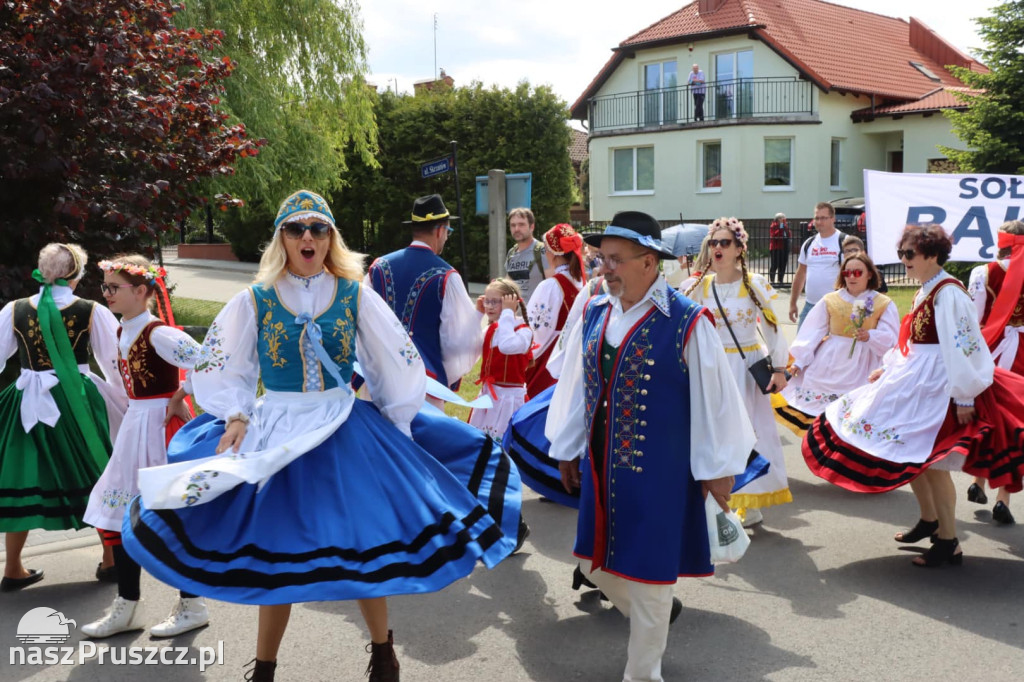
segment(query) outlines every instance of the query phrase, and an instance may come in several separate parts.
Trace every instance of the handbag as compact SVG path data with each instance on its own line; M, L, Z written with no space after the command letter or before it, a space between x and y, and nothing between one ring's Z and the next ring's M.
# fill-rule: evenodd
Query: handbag
M748 371L753 377L756 383L763 394L769 394L768 386L771 382L774 369L770 357L766 356L755 362L748 367ZM732 329L717 292L718 291L713 280L711 286L718 308L737 349L742 359L746 360L745 355ZM750 296L757 295L751 292Z
M742 526L742 522L734 511L724 512L712 495L708 494L705 501L705 507L711 563L730 563L738 561L744 554L750 544L750 540Z

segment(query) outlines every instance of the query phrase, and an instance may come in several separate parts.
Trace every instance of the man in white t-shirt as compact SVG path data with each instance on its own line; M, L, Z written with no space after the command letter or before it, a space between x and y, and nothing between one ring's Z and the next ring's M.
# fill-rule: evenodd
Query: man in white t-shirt
M797 322L799 327L815 304L826 294L834 290L839 273L842 256L842 243L846 236L835 228L835 209L829 202L819 202L815 207L813 223L818 233L806 239L800 249L797 268L792 285L789 316L791 321ZM798 313L798 299L806 284L806 294L804 306Z

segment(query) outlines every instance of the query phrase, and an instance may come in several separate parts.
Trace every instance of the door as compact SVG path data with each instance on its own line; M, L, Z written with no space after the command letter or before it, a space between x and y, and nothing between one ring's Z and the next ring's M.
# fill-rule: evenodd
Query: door
M657 125L676 122L678 118L678 83L677 64L675 60L665 62L644 65L644 85L645 93L643 97L644 123L648 125Z
M714 99L717 118L730 118L738 116L751 116L753 109L753 50L744 50L739 52L719 54L715 56L715 85Z

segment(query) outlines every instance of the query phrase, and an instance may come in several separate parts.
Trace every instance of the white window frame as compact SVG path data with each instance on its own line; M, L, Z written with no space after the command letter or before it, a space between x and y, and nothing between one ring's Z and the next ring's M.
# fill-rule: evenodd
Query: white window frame
M845 175L843 165L846 143L846 138L836 137L832 137L830 144L830 189L833 191L845 191ZM831 184L831 177L832 159L834 147L838 142L838 157L837 164L838 184Z
M638 172L637 155L637 150L648 148L652 150L652 165L654 162L654 144L649 145L639 145L627 147L619 147L610 149L610 168L609 179L610 183L609 196L649 196L655 194L655 189L637 189ZM632 150L632 164L633 172L632 185L633 189L618 191L615 188L615 152L629 149L627 150ZM654 174L654 187L657 184L656 167L652 171Z
M766 162L766 148L768 140L788 140L790 144L790 185L762 185L762 192L795 192L795 184L794 180L796 172L795 163L796 154L795 145L795 137L791 136L767 136L763 138L761 173L763 184L764 178L764 173Z
M719 171L720 180L724 173L722 167L724 159L723 148L723 141L720 139L699 140L697 147L698 153L697 166L698 170L697 177L698 182L696 193L701 194L722 193L722 183L717 187L705 187L706 178L704 177L705 167L704 161L705 149L708 145L718 145L719 149Z

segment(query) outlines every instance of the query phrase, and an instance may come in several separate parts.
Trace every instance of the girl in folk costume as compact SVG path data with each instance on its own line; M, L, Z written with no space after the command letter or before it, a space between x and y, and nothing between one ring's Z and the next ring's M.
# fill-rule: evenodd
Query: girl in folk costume
M767 388L771 393L785 388L787 383L784 370L788 357L787 345L770 305L776 294L763 275L748 274L745 259L748 235L739 219L722 217L714 221L709 228L709 265L701 265L702 276L685 290L686 295L709 309L714 315L717 328L757 437L755 450L771 463L768 473L732 494L729 504L738 510L746 526L761 522L763 508L792 501L783 454L770 396L763 393L748 368L767 355L775 369Z
M10 302L0 310L0 372L9 357L17 353L21 371L18 380L0 393L0 530L6 533L6 561L0 591L16 591L43 579L43 570L25 570L20 557L30 529L62 530L82 528L89 493L110 457L111 435L116 433L125 402L116 362L116 319L106 308L73 295L83 275L88 256L80 246L53 243L42 248L33 277L41 284L40 294ZM89 372L90 349L107 381ZM103 564L113 561L108 555L97 569L97 578L104 578Z
M968 289L974 301L983 333L997 366L1024 376L1024 255L1024 222L1015 219L1000 226L998 260L975 268L971 272ZM1016 522L1009 508L1009 491L1004 487L999 490L992 515L995 522L1008 525ZM978 477L968 489L968 500L984 505L988 501L984 491L984 480Z
M168 466L140 471L141 498L135 498L123 540L130 554L155 576L177 587L231 602L260 605L253 681L273 680L277 656L294 602L357 599L371 636L370 681L381 682L400 679L385 597L396 594L433 592L470 573L479 558L491 567L513 552L516 532L506 533L460 480L411 439L411 424L424 400L426 374L421 356L389 306L372 288L362 285L362 256L346 249L325 199L304 189L285 199L276 218L274 236L264 252L256 284L230 300L209 330L193 379L197 399L207 412L181 430L172 443ZM356 399L349 387L356 355L374 403ZM519 518L519 508L507 509L513 529ZM486 481L497 499L504 493L495 482ZM266 394L256 398L261 380Z
M565 325L568 314L585 280L582 258L582 238L569 224L558 224L546 232L543 237L546 248L546 257L555 274L542 282L531 296L527 310L528 319L533 329L537 346L534 362L527 371L527 395L531 399L555 382L546 366L560 332Z
M526 369L532 357L533 333L525 321L526 311L518 284L504 277L493 279L477 302L478 310L487 317L489 324L485 333L479 383L483 384L481 394L489 394L494 402L493 408L475 409L470 414L469 423L483 431L500 444L511 415L524 404L526 397Z
M955 515L956 494L949 471L959 469L986 479L994 486L1019 491L1024 470L1024 378L995 366L980 330L971 298L960 282L941 269L953 246L940 225L907 226L897 250L908 274L923 284L901 326L898 347L886 354L882 367L871 374L870 382L835 401L813 423L804 440L801 452L813 473L844 488L859 492L882 492L910 483L919 504L921 519L912 529L895 534L896 542L915 542L931 537L933 544L913 564L926 567L962 563L962 553L956 536Z
M121 530L128 503L138 494L137 475L140 468L167 463L167 442L175 432L192 417L184 400L186 392L180 381L179 368L191 370L198 354L199 345L188 335L154 316L148 309L166 273L139 255L123 255L98 264L104 274L103 293L110 310L121 315L121 325L118 331L118 367L129 398L129 405L113 448L111 458L90 496L85 520L103 532L104 542L113 548L118 584L118 594L108 612L100 619L82 626L82 632L93 638L101 638L138 628L136 614L140 596L141 568L125 551L121 543ZM183 591L167 619L150 629L154 637L169 637L206 625L209 617L203 600Z
M777 413L781 422L802 438L810 424L828 405L845 393L867 383L871 372L881 366L882 356L895 345L898 337L899 319L896 307L888 297L877 292L880 281L880 275L871 258L862 251L845 259L836 282L836 291L825 295L809 313L790 348L792 379L775 400Z

